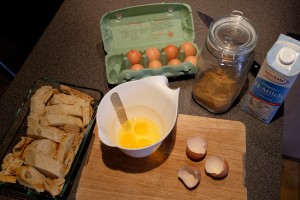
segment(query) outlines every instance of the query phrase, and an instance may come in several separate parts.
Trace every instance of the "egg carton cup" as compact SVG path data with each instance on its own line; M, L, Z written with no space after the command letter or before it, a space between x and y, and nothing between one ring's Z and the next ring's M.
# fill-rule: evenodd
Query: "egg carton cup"
M155 3L125 8L113 11L105 14L101 17L100 24L104 49L106 52L105 60L106 74L108 83L114 85L151 76L162 75L169 77L176 78L180 76L193 76L196 71L196 67L191 62L184 62L185 56L184 51L180 50L177 57L182 62L175 66L167 65L169 61L166 54L162 49L167 45L172 44L178 47L185 42L191 42L196 49L196 57L199 51L197 45L193 42L195 38L193 19L191 7L187 4L179 3ZM149 61L145 54L146 48L154 47L159 49L161 54L159 60L163 65L159 68L147 68ZM139 50L143 56L139 64L143 65L144 69L138 70L129 70L132 65L126 55L132 49Z
M142 51L142 58L140 64L145 68L141 70L131 70L130 68L132 65L126 55L126 52L109 56L106 60L106 65L108 66L107 75L109 82L114 83L123 83L128 81L137 80L145 77L157 75L164 75L168 77L172 77L175 78L179 76L187 75L191 75L195 74L195 67L192 63L188 62L183 62L186 57L184 51L180 49L177 59L181 61L181 63L175 66L168 65L169 60L168 59L166 53L161 50L160 49L161 55L159 60L163 66L159 68L147 68L149 61L146 55Z

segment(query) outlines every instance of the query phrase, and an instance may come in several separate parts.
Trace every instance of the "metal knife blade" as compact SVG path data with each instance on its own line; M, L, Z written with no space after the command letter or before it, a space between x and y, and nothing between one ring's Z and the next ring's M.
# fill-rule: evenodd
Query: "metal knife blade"
M197 11L198 16L200 17L203 22L207 27L208 29L210 25L214 20L214 19L204 13L203 13L199 11Z

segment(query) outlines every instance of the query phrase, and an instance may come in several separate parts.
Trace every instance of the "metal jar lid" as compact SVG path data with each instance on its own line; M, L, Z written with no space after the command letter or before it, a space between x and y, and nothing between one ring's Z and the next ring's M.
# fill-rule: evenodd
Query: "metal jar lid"
M221 59L221 62L232 62L235 60L246 57L252 54L257 42L258 35L256 30L251 21L244 17L242 12L238 11L233 11L230 15L222 17L217 19L211 24L209 28L209 32L206 43L207 47L216 57Z

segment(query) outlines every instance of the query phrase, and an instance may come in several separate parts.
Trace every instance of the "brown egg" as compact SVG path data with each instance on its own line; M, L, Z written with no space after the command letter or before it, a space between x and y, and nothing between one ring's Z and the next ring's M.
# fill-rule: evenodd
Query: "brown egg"
M182 62L178 59L173 59L169 61L167 65L171 66L175 66L181 63Z
M229 165L227 161L221 157L219 156L209 156L205 161L205 170L208 175L215 179L222 179L224 178L228 175L229 171Z
M189 56L185 58L184 61L185 62L189 62L193 64L195 67L197 63L197 57L195 56Z
M203 138L199 136L195 136L197 137L192 137L187 140L186 149L186 153L188 157L192 160L197 161L201 160L206 156L207 148L208 145L206 140Z
M186 57L191 56L195 56L197 52L196 48L194 46L191 42L185 42L180 46L180 50L182 50L186 53L185 54Z
M146 50L145 54L147 57L149 61L154 60L159 60L160 58L160 53L159 49L154 47L151 47Z
M198 168L195 166L191 164L187 164L180 168L180 169L178 173L178 177L184 184L188 189L195 189L199 184L201 180L201 174Z
M140 64L135 64L131 66L130 69L131 70L141 70L145 68Z
M164 53L165 51L169 61L176 58L179 52L179 51L178 47L172 44L170 44L166 46L163 48Z
M149 68L158 68L162 67L162 63L160 61L156 60L153 60L149 62L148 67Z
M133 49L133 50L128 51L127 54L126 54L129 60L132 65L137 64L139 63L142 57L142 55L140 51L136 50Z

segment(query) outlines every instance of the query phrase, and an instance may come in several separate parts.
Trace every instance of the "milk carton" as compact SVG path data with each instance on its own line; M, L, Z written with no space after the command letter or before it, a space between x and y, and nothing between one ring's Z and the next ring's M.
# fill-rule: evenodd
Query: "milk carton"
M244 102L242 106L242 110L246 112L268 124L272 119L275 114L284 100L297 77L300 70L300 60L299 56L300 52L300 42L292 38L285 35L281 34L276 42L267 54L267 56L263 63L259 72L257 76L249 90L247 94Z

